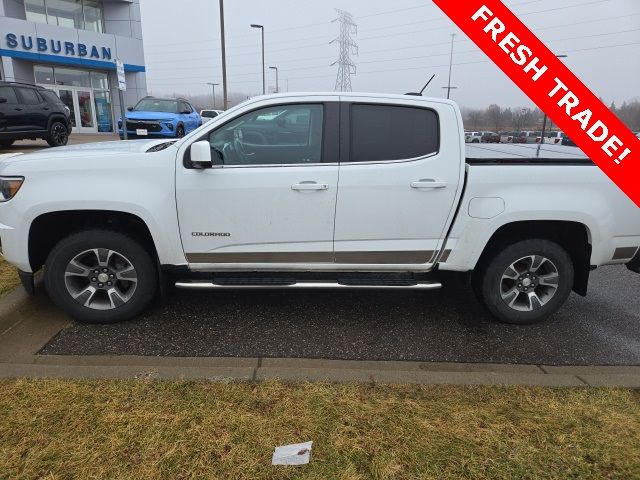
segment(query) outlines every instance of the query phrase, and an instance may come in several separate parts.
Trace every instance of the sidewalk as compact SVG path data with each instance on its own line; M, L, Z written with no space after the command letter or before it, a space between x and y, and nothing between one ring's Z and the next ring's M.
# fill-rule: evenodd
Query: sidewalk
M470 385L516 385L558 387L613 386L640 389L640 366L556 367L540 365L487 364L325 360L293 358L227 358L181 357L105 356L62 356L37 354L48 341L70 323L69 319L51 305L47 297L41 292L34 297L28 297L20 288L0 299L0 378L17 377L43 378L130 378L224 380L263 380L276 378L289 381L357 382Z

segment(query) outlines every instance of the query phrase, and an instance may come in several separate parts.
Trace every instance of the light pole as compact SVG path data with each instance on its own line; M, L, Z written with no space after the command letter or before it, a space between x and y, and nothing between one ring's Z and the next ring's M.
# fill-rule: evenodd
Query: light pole
M456 87L451 87L452 67L453 55L454 45L454 41L456 34L451 34L451 43L450 60L449 71L448 82L448 86L443 88L447 89L447 99L450 99L451 90L458 88Z
M252 28L256 28L261 30L262 48L262 69L263 91L263 95L266 94L266 90L265 67L265 57L264 34L264 25L252 24L251 25Z
M537 153L539 157L540 150L541 146L544 142L546 130L547 117L547 113L544 113L542 129L540 142L538 146ZM559 59L566 58L569 56L567 55L557 55L555 56Z
M279 93L279 84L278 71L278 67L270 66L269 69L275 70L276 78L276 89L275 93Z
M223 96L223 110L226 110L228 105L227 73L226 62L226 48L225 37L224 4L224 0L219 0L220 14L221 43L222 56Z
M215 87L219 85L220 84L216 83L207 82L207 84L212 86L213 92L213 109L216 110L216 102L215 91Z

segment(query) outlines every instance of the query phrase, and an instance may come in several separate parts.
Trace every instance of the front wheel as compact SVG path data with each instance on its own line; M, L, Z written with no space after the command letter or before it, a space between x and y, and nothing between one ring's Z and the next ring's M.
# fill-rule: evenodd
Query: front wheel
M488 261L485 268L480 272L476 290L480 298L492 315L502 322L516 324L529 324L543 321L558 310L566 301L573 287L574 277L574 269L572 261L566 250L556 243L548 240L538 239L517 242L505 248Z
M185 136L185 130L184 126L180 125L179 125L176 130L176 138L181 138Z
M67 127L63 122L58 121L54 121L50 126L48 136L46 140L48 144L52 147L64 146L67 145L69 135Z
M60 241L50 253L46 262L44 279L46 288L53 301L68 314L77 320L87 323L113 323L130 319L141 313L150 304L157 290L157 272L151 256L136 240L118 232L106 230L87 230L69 236Z

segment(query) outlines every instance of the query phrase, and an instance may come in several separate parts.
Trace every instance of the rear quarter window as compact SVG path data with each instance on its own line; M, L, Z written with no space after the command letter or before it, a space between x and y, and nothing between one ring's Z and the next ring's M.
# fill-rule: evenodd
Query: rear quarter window
M415 158L437 153L439 149L439 120L435 111L423 108L400 106L354 104L351 108L351 143L350 162L390 161Z

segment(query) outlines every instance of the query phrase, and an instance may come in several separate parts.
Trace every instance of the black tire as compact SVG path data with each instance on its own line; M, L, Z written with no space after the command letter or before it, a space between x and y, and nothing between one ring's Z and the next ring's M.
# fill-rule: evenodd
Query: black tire
M6 148L11 146L14 144L15 140L0 140L0 147Z
M50 253L46 262L44 277L45 284L48 294L59 307L73 318L84 323L99 324L115 323L133 318L143 312L149 305L155 296L158 286L158 278L155 263L148 251L135 240L119 232L107 230L87 230L70 235L59 242ZM66 272L70 262L82 253L95 249L112 250L129 261L137 278L134 290L129 299L123 304L104 310L95 309L84 305L73 297L69 290ZM100 299L112 298L104 290L100 292ZM84 277L79 275L78 282L85 282ZM87 278L87 284L92 279Z
M178 126L176 129L176 138L181 138L185 136L185 129L183 125L178 125Z
M542 239L521 241L507 246L486 262L476 278L474 289L480 300L494 317L500 321L506 323L525 325L543 321L560 309L572 291L574 280L574 266L569 254L557 243ZM527 267L529 261L539 263L537 271ZM514 264L518 267L515 271L515 280L503 275L507 274L512 275L514 271L509 268ZM548 286L548 283L555 283L557 287ZM536 260L530 260L531 256L536 256ZM547 277L544 282L540 281L542 277ZM547 262L541 262L541 258L545 258ZM510 301L514 302L513 307L509 305ZM519 310L532 308L528 311ZM502 295L508 295L506 299Z
M56 147L63 146L67 145L69 136L68 127L62 121L54 120L49 128L48 135L46 139L47 143L52 147Z

